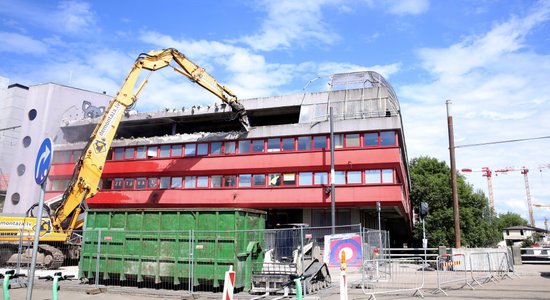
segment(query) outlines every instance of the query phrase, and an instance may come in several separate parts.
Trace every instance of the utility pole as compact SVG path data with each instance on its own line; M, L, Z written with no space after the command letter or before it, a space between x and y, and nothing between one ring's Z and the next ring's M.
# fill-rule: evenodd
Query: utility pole
M455 248L461 248L461 233L460 229L459 208L457 187L456 172L455 152L454 139L453 119L451 113L451 107L452 101L447 99L446 103L447 113L448 128L449 144L450 157L451 171L451 182L453 202L454 227L455 235Z

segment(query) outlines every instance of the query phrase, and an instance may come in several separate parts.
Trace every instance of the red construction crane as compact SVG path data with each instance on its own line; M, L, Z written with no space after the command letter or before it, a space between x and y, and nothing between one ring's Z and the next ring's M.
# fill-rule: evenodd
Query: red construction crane
M529 171L530 170L525 167L518 168L510 167L505 167L507 168L496 170L494 171L496 176L497 174L502 173L507 174L505 173L516 171L520 171L524 176L525 189L526 193L527 206L528 208L530 225L535 227L535 224L533 212L533 207L531 201L530 189L529 185L528 176Z
M495 211L494 200L493 188L492 183L492 172L488 167L484 167L480 169L469 169L467 168L460 170L464 173L477 172L481 172L483 177L487 177L488 193L489 203L489 207L494 211Z

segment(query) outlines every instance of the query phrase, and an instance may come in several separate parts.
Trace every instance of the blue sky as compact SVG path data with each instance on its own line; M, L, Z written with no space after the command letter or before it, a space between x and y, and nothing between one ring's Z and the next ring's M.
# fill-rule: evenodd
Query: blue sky
M448 153L445 100L452 98L456 145L550 135L550 1L506 0L467 1L392 0L212 1L175 1L169 4L134 1L23 1L2 0L0 5L0 52L4 58L0 63L0 76L9 78L11 83L33 84L53 82L115 95L135 58L140 52L171 47L178 49L243 98L300 93L309 80L322 76L308 90L312 91L326 89L327 76L337 72L373 70L383 74L397 92L401 104L409 157L425 155L448 161ZM457 149L457 168L529 167L532 202L550 204L550 169L537 169L542 164L549 164L549 139ZM210 95L169 70L153 74L151 82L141 95L136 110L145 111L217 102ZM523 177L518 171L494 177L494 194L498 212L515 211L527 218ZM478 173L471 173L467 178L476 188L487 192L486 180ZM550 217L550 210L535 207L536 225L543 227L543 217Z

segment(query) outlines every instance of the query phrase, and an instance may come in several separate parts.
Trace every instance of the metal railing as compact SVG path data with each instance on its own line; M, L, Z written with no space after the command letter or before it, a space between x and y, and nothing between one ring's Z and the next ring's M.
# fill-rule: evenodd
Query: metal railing
M531 248L520 248L521 252L521 259L523 264L550 264L550 247L533 247Z

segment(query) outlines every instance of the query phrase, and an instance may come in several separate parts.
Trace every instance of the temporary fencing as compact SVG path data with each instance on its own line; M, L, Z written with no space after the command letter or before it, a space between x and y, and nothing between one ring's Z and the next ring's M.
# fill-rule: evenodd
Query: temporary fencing
M510 273L513 273L513 265L510 258L508 251L501 251L499 252L489 252L491 271L492 276L498 279L502 279L506 277L511 278Z
M377 259L365 260L362 269L362 289L365 294L370 296L369 299L376 299L375 295L384 294L399 294L407 292L413 292L413 295L419 295L423 297L421 290L424 286L424 262L422 258L397 258L395 259Z
M475 253L469 253L470 272L471 276L471 282L481 286L481 285L490 281L494 279L491 273L491 261L488 252L483 252Z
M437 261L437 289L434 290L433 293L441 292L448 295L444 289L455 288L461 288L467 285L473 290L473 287L468 280L468 268L464 254L443 254L438 256Z
M390 251L385 250L389 240L388 232L366 229L358 225L336 226L334 236L331 227L303 227L257 230L231 230L223 231L209 230L151 230L89 229L83 234L77 231L69 243L40 243L35 276L51 275L62 270L63 275L74 275L90 285L118 287L139 287L193 292L206 291L222 292L226 272L231 265L235 271L234 291L252 291L254 274L261 274L275 277L281 274L301 275L310 266L302 283L307 295L337 283L339 272L329 273L329 268L339 268L341 253L346 252L347 273L351 286L354 280L360 280L363 262L366 256L382 258ZM0 248L0 268L19 268L16 273L29 274L32 250L32 238L22 238L9 244L3 244ZM318 270L322 276L316 276L312 270ZM264 281L264 289L269 288ZM302 249L306 255L301 255Z

